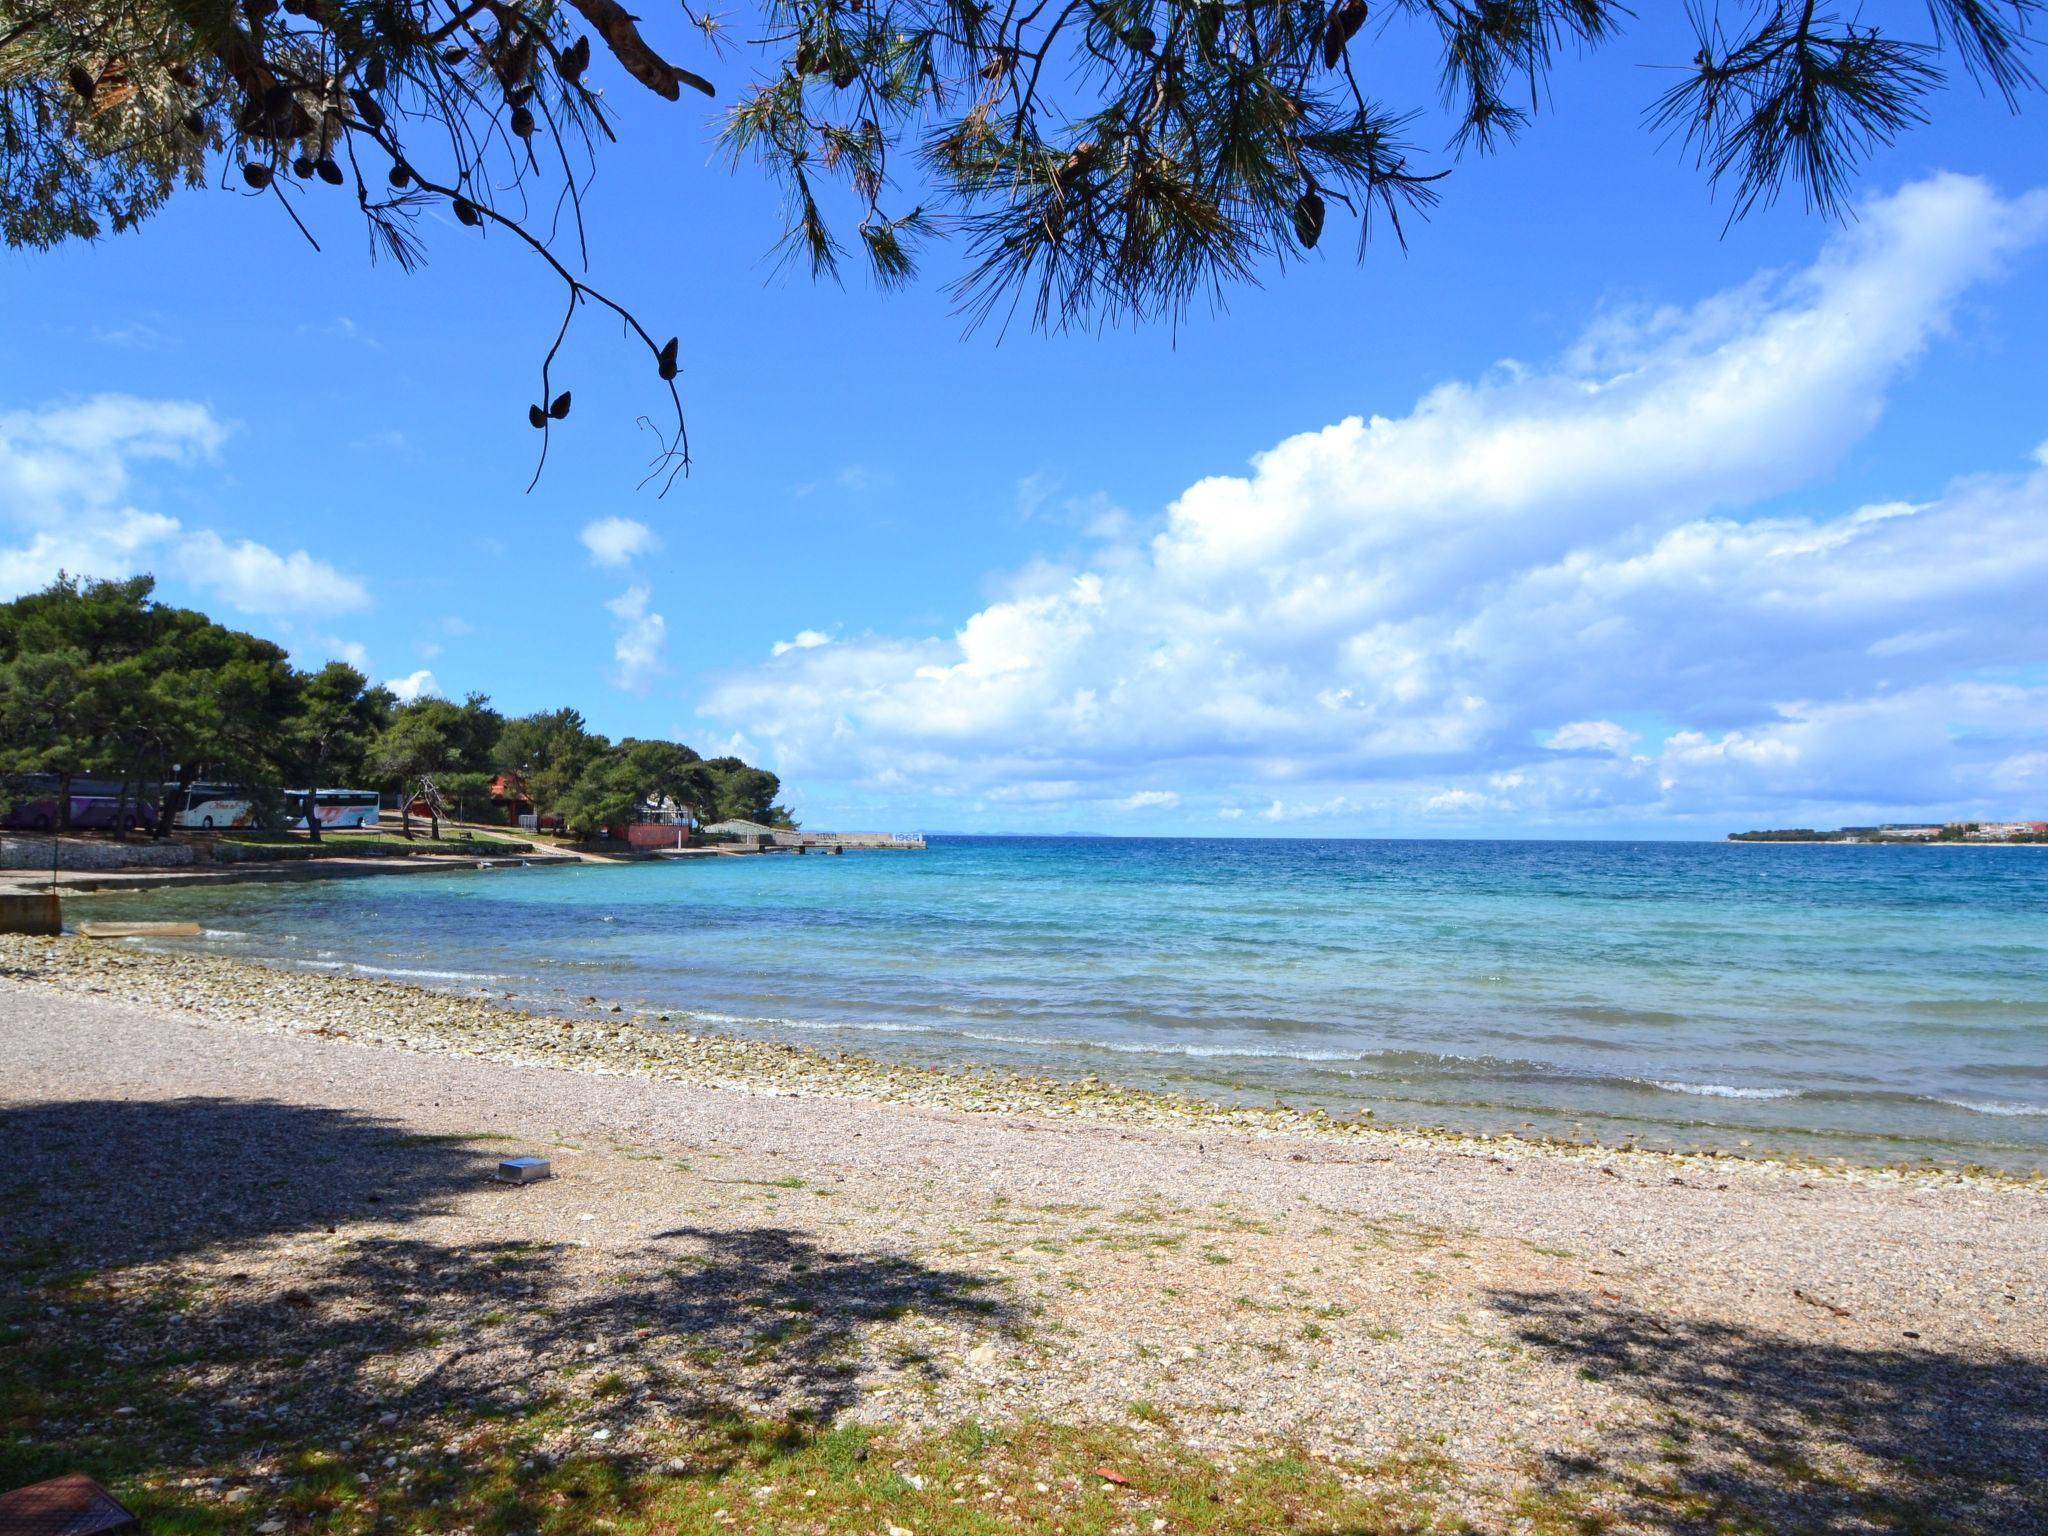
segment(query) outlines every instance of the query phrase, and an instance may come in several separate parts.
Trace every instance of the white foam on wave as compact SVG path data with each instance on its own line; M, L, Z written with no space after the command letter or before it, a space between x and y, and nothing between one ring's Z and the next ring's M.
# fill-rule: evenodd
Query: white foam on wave
M691 1010L687 1017L706 1024L809 1031L896 1034L939 1034L951 1038L994 1044L1082 1051L1103 1051L1132 1055L1175 1055L1198 1058L1270 1059L1322 1063L1360 1063L1373 1053L1346 1051L1287 1050L1240 1046L1161 1042L1123 1042L995 1032L909 1022L869 1020L821 1020L780 1017L749 1017L704 1010Z
M874 1033L931 1033L934 1027L920 1024L883 1021L833 1021L735 1015L706 1010L691 1010L687 1016L691 1020L708 1024L738 1025L759 1028L779 1028L821 1031L850 1031Z
M1767 1088L1745 1087L1711 1083L1699 1084L1676 1081L1650 1080L1649 1085L1666 1091L1708 1097L1751 1100L1768 1100L1800 1097L1802 1090L1786 1088Z
M1202 1059L1230 1058L1297 1061L1317 1063L1356 1063L1365 1061L1370 1053L1347 1051L1288 1050L1243 1046L1158 1042L1093 1041L1054 1037L1014 1036L968 1031L953 1031L965 1038L1001 1043L1079 1050L1104 1050L1119 1054L1138 1055L1174 1055Z
M1937 1102L1976 1113L2005 1117L2048 1117L2048 1106L1992 1101L1973 1101L1945 1098L1938 1098Z
M346 967L362 974L414 979L486 981L497 981L503 979L498 974L424 968L382 967L360 962L352 962Z

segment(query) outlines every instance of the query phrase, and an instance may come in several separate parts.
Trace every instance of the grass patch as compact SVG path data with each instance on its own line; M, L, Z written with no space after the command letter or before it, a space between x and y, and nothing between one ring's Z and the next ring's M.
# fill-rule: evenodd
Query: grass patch
M249 1396L239 1356L192 1348L119 1272L104 1271L64 1288L21 1286L0 1297L0 1486L14 1487L75 1469L96 1477L139 1513L154 1536L237 1536L279 1520L290 1536L415 1536L459 1530L478 1536L670 1536L740 1532L755 1536L876 1536L897 1525L927 1536L1108 1536L1120 1532L1294 1532L1402 1536L1440 1528L1403 1474L1317 1460L1288 1445L1222 1457L1185 1450L1168 1431L1134 1442L1129 1428L971 1422L931 1434L738 1415L711 1398L660 1393L659 1412L636 1409L642 1390L615 1368L581 1374L581 1389L520 1404L468 1404L459 1396L392 1394L393 1413L318 1408L316 1397ZM780 1298L780 1320L752 1343L763 1352L812 1329L806 1297ZM1171 1431L1165 1411L1142 1399L1128 1405L1131 1420ZM53 1330L49 1308L62 1299L68 1320ZM405 1335L409 1345L440 1332L429 1328ZM98 1346L122 1338L118 1356Z

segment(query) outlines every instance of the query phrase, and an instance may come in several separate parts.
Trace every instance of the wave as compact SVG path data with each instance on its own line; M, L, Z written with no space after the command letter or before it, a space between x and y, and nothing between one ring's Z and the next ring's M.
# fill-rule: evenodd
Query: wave
M960 1034L968 1038L1000 1039L1005 1037L968 1035L962 1031L942 1031L927 1025L886 1021L837 1021L737 1015L705 1010L689 1010L684 1016L691 1021L709 1024L774 1029L789 1029L819 1031L836 1031L845 1030L870 1033L935 1033Z
M1271 1048L1240 1044L1209 1044L1180 1041L1128 1041L976 1030L952 1025L880 1020L826 1020L789 1017L740 1015L710 1010L675 1010L677 1017L706 1024L774 1030L933 1035L948 1039L1015 1047L1139 1056L1173 1056L1200 1059L1236 1059L1346 1065L1354 1068L1370 1062L1385 1067L1418 1066L1437 1069L1476 1066L1487 1075L1527 1073L1576 1075L1567 1070L1532 1061L1506 1061L1493 1057L1388 1049Z
M896 1034L928 1034L989 1044L1078 1051L1102 1051L1132 1055L1174 1055L1201 1058L1235 1058L1357 1063L1387 1056L1386 1051L1327 1051L1166 1042L1127 1042L975 1030L951 1026L880 1020L826 1020L736 1015L706 1010L688 1010L686 1017L706 1024L809 1031Z
M1933 1101L1975 1113L2003 1117L2048 1117L2048 1106L1990 1101L1972 1101L1948 1098L1938 1098Z
M361 962L335 962L336 968L346 968L367 975L414 979L495 982L507 979L502 974L426 968L383 967Z
M1768 1100L1801 1097L1804 1091L1799 1089L1744 1087L1711 1083L1699 1084L1676 1081L1630 1079L1637 1082L1670 1092L1717 1098L1755 1100Z

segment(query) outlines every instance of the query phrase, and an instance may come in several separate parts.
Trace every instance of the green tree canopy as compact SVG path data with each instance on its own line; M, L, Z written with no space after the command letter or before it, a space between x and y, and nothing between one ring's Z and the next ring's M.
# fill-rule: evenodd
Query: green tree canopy
M389 690L371 686L360 670L337 660L300 679L295 706L286 725L283 743L288 776L308 791L308 832L316 843L322 835L316 800L309 797L324 784L349 783L360 778L373 743L390 720L394 702Z
M628 738L618 747L626 773L637 787L641 799L650 804L664 807L703 820L705 812L716 804L717 786L712 772L693 749L669 740L643 740Z
M120 780L124 800L144 799L144 784L174 777L186 784L208 774L260 784L274 778L283 725L292 708L295 680L284 650L272 642L217 624L201 613L155 602L153 579L144 576L121 580L59 579L48 588L0 607L0 772L52 772L60 778L59 826L68 823L70 778L88 773Z
M708 760L704 765L711 774L717 797L714 820L749 820L773 826L794 826L789 813L775 802L781 786L778 776L767 770L751 766L736 757L727 756Z
M443 774L478 770L490 762L504 723L483 694L470 694L461 705L436 697L421 698L399 707L370 747L366 758L373 771L397 787L403 799L402 826L410 837L412 800L424 793L429 808L431 836L439 838L440 808L436 802L435 781Z
M629 818L642 803L686 811L703 822L733 815L786 820L776 776L729 756L708 764L682 743L628 738L614 746L571 707L506 720L482 692L458 702L431 696L401 704L346 663L332 662L310 673L295 671L281 646L155 599L152 577L92 581L63 576L46 589L0 605L0 789L27 774L120 779L134 798L154 797L153 783L227 782L274 801L282 789L374 783L400 791L407 807L430 788L480 810L496 773L516 774L537 806L554 813L573 801L575 826L593 828ZM439 833L439 807L428 793L434 835Z
M760 164L787 190L786 252L818 274L834 274L855 248L883 287L908 280L929 237L951 230L967 247L955 294L977 318L1023 309L1042 326L1170 315L1320 247L1331 215L1351 220L1359 243L1436 202L1453 156L1501 148L1527 125L1559 58L1624 37L1635 17L1620 0L1384 0L1370 29L1367 0L1080 0L995 6L983 0L764 0L744 22L747 70L708 62L733 28L683 3L681 37L651 41L619 0L5 0L0 6L0 232L27 247L129 227L212 166L230 187L274 199L295 222L324 195L361 212L376 250L409 267L423 255L421 220L431 209L520 240L564 283L566 307L527 409L542 444L572 403L552 367L569 324L594 306L618 320L674 409L657 475L688 463L677 378L680 342L589 283L580 196L612 124L604 93L620 74L667 100L718 86L669 56L685 46L733 80L723 135L733 160ZM1925 120L1952 62L2014 106L2037 84L2030 53L2045 0L1880 0L1843 10L1805 0L1699 1L1692 58L1669 58L1672 84L1643 104L1647 125L1683 144L1742 213L1793 187L1811 209L1837 214L1869 152ZM1412 78L1396 63L1419 37L1437 57L1434 79ZM1446 146L1424 148L1420 110L1434 95L1447 118Z
M589 765L608 749L608 739L589 730L583 714L572 708L560 708L507 720L496 745L495 766L516 778L539 815L558 814L563 801Z
M627 739L591 760L562 800L560 811L569 826L585 833L633 819L642 806L652 806L710 821L718 802L718 783L712 771L691 748L671 741Z

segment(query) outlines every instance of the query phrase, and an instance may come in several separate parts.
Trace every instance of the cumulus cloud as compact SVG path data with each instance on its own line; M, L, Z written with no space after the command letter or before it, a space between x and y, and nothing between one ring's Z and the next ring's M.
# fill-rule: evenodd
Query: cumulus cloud
M1436 813L1472 811L1488 808L1494 803L1485 795L1473 790L1462 788L1450 788L1428 797L1423 804L1424 812Z
M609 516L592 521L583 528L579 536L595 564L605 567L622 567L636 557L656 550L660 547L658 538L650 527L636 520L620 516Z
M327 637L318 648L327 659L342 661L367 675L370 664L369 652L361 642L337 637Z
M1572 721L1559 727L1544 744L1554 751L1596 751L1617 754L1625 754L1639 738L1638 734L1614 722L1605 720Z
M151 400L110 392L74 403L41 409L0 412L0 503L12 517L34 526L68 521L80 511L118 510L131 489L133 465L150 462L187 463L215 456L229 432L205 405L190 401Z
M637 690L647 687L664 669L663 656L666 640L666 625L662 615L650 610L651 591L646 585L634 585L604 605L618 626L614 646L615 680L621 687Z
M137 467L188 464L214 457L228 430L204 405L187 401L147 400L120 394L103 394L83 401L30 410L0 411L0 536L17 541L0 547L0 599L44 586L60 572L118 578L146 568L181 531L177 519L135 506L131 500Z
M212 530L203 530L180 540L172 557L172 567L182 579L213 592L244 612L264 615L327 614L357 610L369 606L370 597L362 583L300 549L284 555L246 538L231 544Z
M0 549L0 601L46 586L61 573L108 577L128 576L146 567L153 555L179 531L177 519L127 508L112 509L88 525L64 531L37 530L21 545Z
M390 690L400 702L412 702L423 697L437 697L442 695L442 690L432 671L423 668L403 677L387 680L383 686Z
M780 657L792 651L814 649L831 643L831 636L815 629L804 629L789 641L777 640L771 647L771 656Z
M1983 692L1984 670L2037 663L2048 650L2048 470L1962 478L1933 499L1786 515L1757 509L1822 474L1880 418L1890 388L1944 330L1956 301L2048 234L2048 192L2006 199L1978 181L1941 175L1874 201L1809 264L1685 306L1605 316L1559 359L1435 387L1403 415L1353 416L1260 453L1247 474L1198 480L1170 505L1152 538L1115 538L1080 567L1032 566L948 636L866 638L798 651L722 679L704 713L763 742L784 775L895 805L891 770L951 794L1015 805L1028 784L1070 784L1078 796L1109 804L1167 776L1189 809L1255 807L1264 820L1385 827L1449 812L1515 822L1681 818L1758 804L1952 806L1985 792L1991 767L2031 751L2019 696Z
M0 547L0 598L46 586L58 573L119 578L150 568L213 594L243 612L275 616L332 614L367 607L370 596L361 582L301 550L283 554L250 539L230 541L211 529L186 530L176 518L131 504L138 466L189 465L214 459L229 431L203 404L106 393L78 403L0 413L0 520L21 543Z

